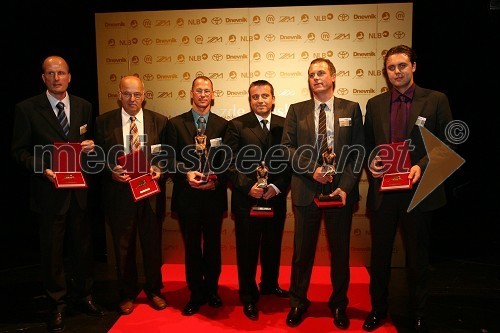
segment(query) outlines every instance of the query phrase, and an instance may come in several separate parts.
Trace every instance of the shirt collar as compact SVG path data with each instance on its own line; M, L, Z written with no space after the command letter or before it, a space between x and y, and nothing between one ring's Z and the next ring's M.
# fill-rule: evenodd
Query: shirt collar
M198 124L198 120L201 115L196 112L193 109L191 110L194 118L194 121L196 125ZM210 112L209 112L206 114L202 116L205 118L205 122L208 123L208 119L209 119Z
M131 116L122 108L121 112L122 120L122 124L126 124L131 122L130 118ZM141 123L145 122L143 120L143 116L144 114L142 108L141 109L135 116L137 122Z
M328 111L333 110L334 96L331 96L333 97L329 100L325 102L321 102L315 99L314 98L315 106L315 111L318 111L319 113L320 105L323 103L325 103L327 107L326 106L325 111Z
M409 98L410 101L411 99L412 101L416 86L414 82L406 91L402 94L397 90L396 89L392 89L391 99L393 103L399 100L399 96L402 95L404 95Z

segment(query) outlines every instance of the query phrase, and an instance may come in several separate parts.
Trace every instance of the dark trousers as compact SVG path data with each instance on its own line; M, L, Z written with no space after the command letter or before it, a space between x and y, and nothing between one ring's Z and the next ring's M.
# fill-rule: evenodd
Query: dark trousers
M330 254L330 275L333 291L329 299L328 306L335 308L346 308L348 303L347 292L350 279L349 254L350 234L352 219L352 205L349 204L340 208L319 209L313 201L309 206L298 206L294 205L295 221L294 250L292 260L292 265L290 291L290 301L292 307L303 307L307 308L310 304L307 295L311 277L322 218L324 214L325 227Z
M72 194L68 211L62 215L50 215L38 214L42 272L45 291L48 296L51 311L63 311L66 306L66 298L68 291L64 266L64 241L67 233L67 248L69 255L72 274L71 273L72 288L71 292L77 298L82 298L90 297L93 280L92 275L92 251L91 228L90 222L85 211L79 205L74 194Z
M410 308L415 315L420 316L424 315L425 304L429 293L429 238L428 224L431 218L431 212L422 212L415 208L408 213L407 211L411 198L410 193L386 193L379 209L371 213L371 238L372 242L370 272L370 290L372 310L384 313L388 312L388 290L391 272L391 261L395 237L399 224L406 254L408 273L408 283L410 299Z
M206 195L211 195L211 193L196 193L201 197L191 200L185 200L179 213L179 222L185 249L185 259L186 281L191 294L190 301L197 303L202 303L205 301L207 294L217 294L218 290L218 283L221 272L221 246L222 210L215 207L202 198Z
M148 199L132 204L135 205L135 213L129 214L121 214L108 216L108 220L110 225L113 239L116 262L117 274L121 299L135 299L140 290L138 285L137 250L137 235L139 237L142 255L145 280L144 290L147 295L155 294L159 294L163 286L161 270L162 262L161 244L162 230L162 222L152 210Z
M241 302L246 303L256 303L259 298L259 293L256 281L256 275L260 252L260 265L261 269L260 286L264 289L271 289L278 286L278 282L281 254L281 250L282 238L285 220L285 215L277 213L273 218L256 218L250 217L249 212L235 215L235 220L236 245L239 289L239 294Z

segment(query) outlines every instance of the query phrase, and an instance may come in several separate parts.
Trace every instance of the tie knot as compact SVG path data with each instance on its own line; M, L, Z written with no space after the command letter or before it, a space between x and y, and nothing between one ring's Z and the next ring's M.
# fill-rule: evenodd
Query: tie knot
M206 123L206 121L204 117L202 116L201 115L198 119L198 123L203 124L201 123Z
M325 110L326 106L326 104L325 103L321 103L320 106L320 112Z
M137 119L136 118L135 116L131 116L130 118L131 122L133 122Z
M60 111L63 111L65 106L63 102L59 102L56 104L56 108Z
M409 102L410 98L407 96L403 94L399 95L398 99L400 102L404 102L405 103Z
M262 119L261 122L263 125L264 126L266 126L268 122L268 120L266 119Z

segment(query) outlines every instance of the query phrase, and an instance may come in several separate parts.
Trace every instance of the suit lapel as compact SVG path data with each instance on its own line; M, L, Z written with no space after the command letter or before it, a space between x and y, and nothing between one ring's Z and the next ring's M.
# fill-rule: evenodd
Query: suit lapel
M253 111L249 111L247 118L248 117L249 128L254 135L260 140L262 144L267 145L267 138L262 128L261 124L256 116Z
M68 141L79 141L80 129L80 125L82 124L82 120L83 112L81 108L81 104L78 103L73 100L70 94L70 129Z
M425 99L419 98L422 97L420 88L417 85L415 88L413 99L411 104L411 108L407 125L407 137L409 137L418 117L420 113L423 109L425 105Z
M65 135L57 117L54 112L46 95L44 93L40 95L39 106L39 111L40 113L47 121L57 132L61 137L61 138L65 138Z
M307 141L311 143L311 145L315 146L316 144L316 131L314 118L315 114L314 105L314 99L312 99L305 105L307 109L302 111L307 113L306 114L306 128L301 131L301 134L307 135L309 138Z

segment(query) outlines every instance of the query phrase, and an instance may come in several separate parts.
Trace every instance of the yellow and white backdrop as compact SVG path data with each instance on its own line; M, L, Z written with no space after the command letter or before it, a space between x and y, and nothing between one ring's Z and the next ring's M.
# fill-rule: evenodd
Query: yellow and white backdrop
M391 47L398 44L412 45L412 3L379 3L381 4L209 9L131 12L99 13L95 14L98 74L99 108L101 113L117 108L118 82L122 76L134 74L143 79L146 87L146 107L171 117L191 109L189 93L193 78L205 74L214 82L215 101L211 111L229 120L249 111L247 90L250 83L258 79L267 79L275 87L276 103L274 113L285 117L290 104L310 98L307 79L308 65L314 58L323 57L331 59L337 70L335 95L359 102L363 111L369 98L386 90L387 84L382 73L384 53ZM353 220L351 239L351 266L369 265L370 243L369 223L365 214L366 174L360 181L361 200ZM184 257L182 240L177 222L168 211L163 227L163 256L166 263L182 263ZM222 243L224 264L234 264L236 260L234 232L234 222L229 211L223 222ZM289 209L283 237L282 264L290 265L293 246L293 214L289 197ZM324 232L320 233L315 264L329 265L329 254ZM393 266L404 266L404 252L399 234L394 245ZM167 186L167 207L170 202L171 182ZM113 250L108 241L109 254Z

